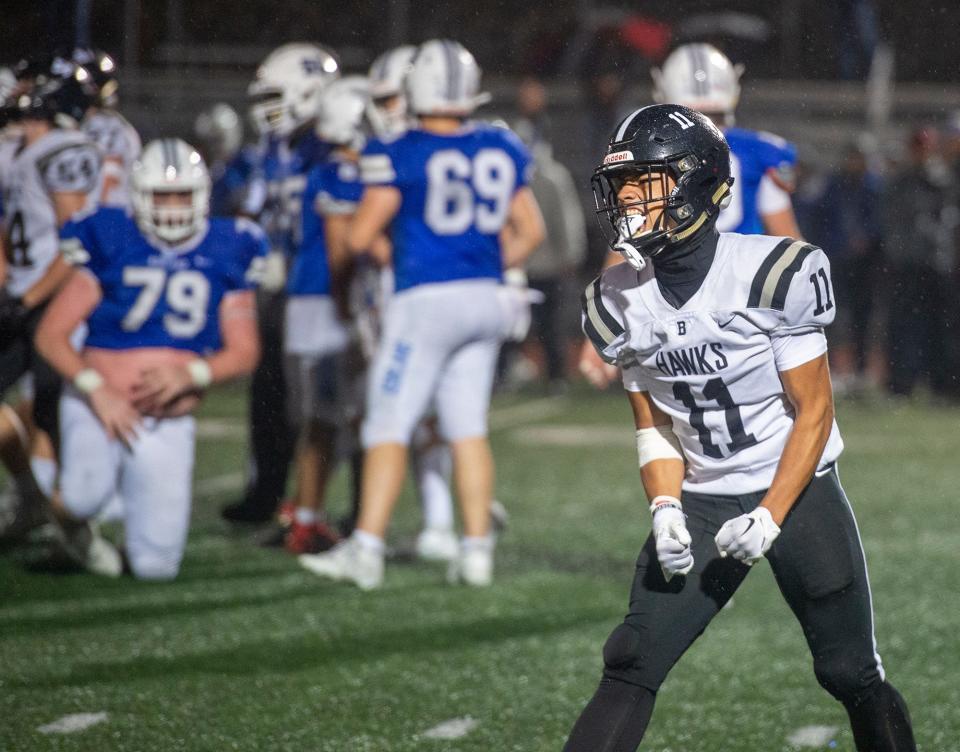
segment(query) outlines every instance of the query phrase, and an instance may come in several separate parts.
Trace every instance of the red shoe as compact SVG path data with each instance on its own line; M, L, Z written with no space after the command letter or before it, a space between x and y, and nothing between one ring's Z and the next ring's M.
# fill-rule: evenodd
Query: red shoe
M281 502L276 515L276 520L283 528L289 528L292 524L295 516L296 504L295 500L291 499L286 499Z
M293 554L314 553L318 552L315 546L315 526L311 524L301 524L293 521L284 538L284 548L289 552Z
M333 528L329 526L326 522L319 521L314 525L317 547L318 552L326 551L330 549L342 540L338 532Z
M336 532L322 522L306 525L294 521L286 534L284 541L284 548L292 554L317 553L328 550L341 540Z

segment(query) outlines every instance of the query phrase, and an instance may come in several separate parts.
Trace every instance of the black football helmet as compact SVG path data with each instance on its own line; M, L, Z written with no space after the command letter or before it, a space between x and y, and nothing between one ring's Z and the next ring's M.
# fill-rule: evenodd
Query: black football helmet
M605 157L593 173L592 184L599 222L612 248L627 243L645 256L654 257L672 245L698 237L714 226L719 210L728 203L731 184L729 147L722 133L706 116L681 105L661 104L640 108L629 115L618 124L609 141ZM660 182L660 190L652 193L663 197L623 204L618 198L618 193L626 182L640 184ZM652 229L642 233L634 232L632 219L647 214L647 204L664 204L664 209Z
M65 58L55 57L46 71L36 76L31 90L20 97L18 104L21 118L47 120L59 127L74 127L81 122L88 108L94 101L96 94L96 88L88 71L84 68Z
M107 52L94 48L80 47L73 50L71 57L76 64L86 69L91 76L97 91L97 100L95 104L105 107L116 107L118 100L118 93L117 66L115 61Z

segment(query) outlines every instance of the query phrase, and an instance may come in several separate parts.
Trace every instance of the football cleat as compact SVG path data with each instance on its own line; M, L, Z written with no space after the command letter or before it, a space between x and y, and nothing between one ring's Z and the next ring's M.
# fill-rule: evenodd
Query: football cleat
M62 534L58 542L61 549L74 563L93 574L112 578L119 577L123 572L123 559L117 548L100 534L98 525L90 522L66 524L60 528Z
M301 524L294 521L287 531L284 540L284 548L289 552L295 554L312 554L329 550L341 540L338 533L323 522L319 522L311 524Z
M453 561L459 553L459 543L456 535L451 529L435 528L426 528L418 534L415 545L415 551L418 558L429 561Z
M303 554L298 557L298 562L307 570L317 575L336 581L346 581L354 584L363 590L370 590L378 588L382 585L384 576L384 554L359 545L354 539L350 538L336 545L329 551L316 554Z
M492 585L493 579L493 548L470 548L461 550L457 558L452 561L448 571L447 578L451 585L460 583L475 587L486 587Z

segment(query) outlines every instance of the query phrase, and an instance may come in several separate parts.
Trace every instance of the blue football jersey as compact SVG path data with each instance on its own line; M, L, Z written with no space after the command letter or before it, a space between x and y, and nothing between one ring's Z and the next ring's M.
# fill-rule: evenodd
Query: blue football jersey
M308 175L302 203L302 243L292 263L287 282L287 292L291 295L330 295L331 284L325 235L324 215L335 213L353 213L362 195L363 186L359 179L359 169L355 163L336 159L315 166Z
M794 145L772 134L737 128L728 128L724 132L731 151L731 173L735 180L731 193L731 203L719 215L717 226L720 231L747 234L764 234L762 218L764 211L760 203L760 185L764 176L768 176L780 187L791 191L797 150Z
M210 215L215 216L233 216L241 211L249 184L253 177L257 162L257 151L252 147L244 147L225 162L213 163L209 166L212 180L210 204Z
M268 248L266 238L258 226L248 219L210 219L207 231L198 238L176 248L165 247L150 241L142 234L131 216L123 209L103 207L90 214L70 220L61 231L61 248L71 264L85 267L98 280L102 293L102 299L88 320L87 346L111 349L163 347L209 353L222 348L218 307L227 293L255 288Z
M307 174L311 168L327 158L330 150L329 145L319 140L311 129L291 144L284 140L267 137L257 146L255 164L243 209L243 213L256 218L268 236L272 248L294 254L301 242L300 234L301 204Z
M391 141L370 141L361 159L361 173L364 184L396 187L401 192L402 202L390 228L396 289L400 291L421 284L479 278L501 278L502 265L499 235L506 221L511 202L517 190L529 182L530 159L526 149L517 136L507 129L486 124L472 123L453 134L441 135L413 129Z

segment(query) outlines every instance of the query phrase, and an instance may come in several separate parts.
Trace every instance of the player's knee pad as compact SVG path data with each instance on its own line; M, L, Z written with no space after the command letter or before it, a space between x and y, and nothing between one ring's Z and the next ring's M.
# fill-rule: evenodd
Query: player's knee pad
M116 487L114 478L100 471L100 468L84 464L78 464L63 467L61 471L61 493L63 505L72 516L78 519L90 519L103 509L114 495Z
M836 699L846 705L857 703L874 692L876 688L883 680L875 660L866 661L857 652L838 650L835 654L825 657L814 657L814 671L819 684Z
M136 579L155 581L168 581L174 579L179 571L180 557L176 552L150 551L128 551L128 557L131 571Z
M638 632L628 624L622 623L615 628L608 638L603 648L603 656L605 668L620 672L634 668L641 659L641 651L642 641Z

